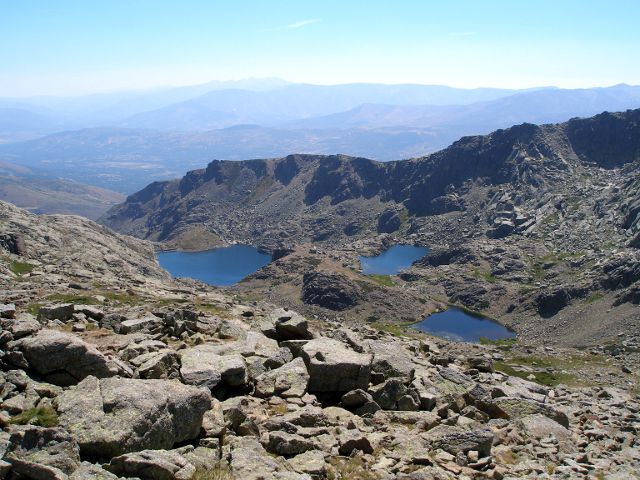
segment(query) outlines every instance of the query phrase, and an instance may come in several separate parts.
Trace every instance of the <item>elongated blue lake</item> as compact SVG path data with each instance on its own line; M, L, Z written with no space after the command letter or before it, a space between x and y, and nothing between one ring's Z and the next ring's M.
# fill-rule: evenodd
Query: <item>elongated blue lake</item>
M159 264L174 277L189 277L216 286L226 286L234 284L271 262L271 255L259 252L255 247L237 244L232 246L197 252L186 252L174 251L157 253Z
M491 340L497 340L515 338L516 334L504 326L494 321L478 315L473 315L455 307L451 307L445 311L433 314L427 317L421 322L413 325L413 327L423 332L438 336L454 341L462 341L478 343L482 337Z
M412 263L426 255L430 251L425 247L421 247L410 245L396 245L391 247L379 255L371 257L360 256L359 258L362 268L362 273L367 274L393 275L411 266Z

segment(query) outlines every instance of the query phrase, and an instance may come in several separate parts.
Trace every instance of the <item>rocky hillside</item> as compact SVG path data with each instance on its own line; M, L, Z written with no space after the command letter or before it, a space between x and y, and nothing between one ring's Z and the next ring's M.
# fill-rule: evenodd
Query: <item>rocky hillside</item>
M555 125L520 125L485 136L463 138L446 149L422 158L384 163L352 157L292 155L284 158L235 162L213 161L206 169L193 171L180 180L151 184L101 219L107 226L135 236L164 242L165 247L199 249L240 240L268 249L300 247L294 256L285 256L237 287L246 294L255 294L323 318L414 320L451 302L481 312L510 326L522 337L531 341L586 345L613 339L618 332L640 332L640 250L640 109L622 113L608 113ZM357 253L377 252L393 243L412 243L432 248L432 254L399 276L382 281L389 287L383 292L360 274ZM307 275L317 270L332 275L341 273L339 290L354 292L347 308L315 310L313 286L319 283ZM319 247L324 254L310 256L309 242Z
M3 282L0 299L0 475L12 479L271 480L577 478L633 478L640 467L638 377L640 338L622 334L613 345L582 350L509 343L494 346L456 344L396 329L389 332L367 326L346 327L339 323L309 318L264 301L247 301L201 284L171 280L156 267L149 243L117 235L89 221L63 216L39 217L0 203L0 262Z
M470 205L467 196L474 186L497 187L504 185L518 188L521 200L558 189L561 181L576 180L589 170L614 169L637 162L640 155L640 109L618 114L604 114L588 119L572 120L564 124L540 126L525 124L479 137L465 137L446 149L423 158L383 163L338 155L328 156L292 155L277 159L236 162L215 160L203 170L192 171L180 180L154 183L129 198L102 218L103 223L119 231L145 238L164 241L188 236L191 230L202 228L222 240L265 241L274 237L283 241L320 240L369 233L376 227L380 231L396 231L405 218L419 218L466 210Z

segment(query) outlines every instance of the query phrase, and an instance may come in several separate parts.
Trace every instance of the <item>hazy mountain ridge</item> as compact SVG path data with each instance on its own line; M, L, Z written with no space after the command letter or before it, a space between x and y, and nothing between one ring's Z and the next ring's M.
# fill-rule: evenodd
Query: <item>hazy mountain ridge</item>
M204 169L190 172L180 180L155 183L138 193L129 196L124 204L111 210L102 221L118 230L154 240L166 240L192 223L220 226L226 219L235 226L227 228L241 239L263 239L274 234L269 230L282 222L305 238L313 237L313 233L304 230L305 220L314 221L336 214L332 234L342 235L341 229L356 216L349 212L338 213L335 209L343 203L360 211L362 223L373 222L386 204L401 206L411 215L424 216L464 209L463 196L473 182L487 185L522 184L532 196L545 184L552 184L575 174L576 167L614 168L638 160L640 136L638 119L640 110L616 114L604 114L588 119L576 119L563 124L539 126L524 124L483 136L465 137L443 150L422 158L382 163L363 158L332 156L292 155L277 159L236 162L214 161ZM249 225L243 223L243 215L237 212L250 212L253 219Z
M180 177L188 170L202 166L216 158L231 159L280 157L292 153L323 154L343 154L385 160L415 157L443 148L463 135L482 134L520 122L546 123L563 120L580 115L590 115L605 110L618 110L640 105L640 87L620 86L601 89L571 90L548 89L516 94L486 102L454 106L398 106L364 105L350 112L290 123L285 127L269 127L254 125L238 125L219 130L182 132L104 127L59 133L26 142L0 145L0 160L48 170L55 175L127 193L138 190L150 181ZM218 111L222 124L240 121L240 114ZM193 110L177 111L172 113L185 117L183 127L198 125L189 123ZM148 118L150 126L156 122L173 122L172 118L155 115ZM250 92L255 95L280 93L295 87L287 87L267 92ZM268 106L261 105L255 111L263 110L261 115L270 115ZM225 97L227 90L214 94ZM273 121L279 113L271 112ZM205 108L196 101L197 108Z

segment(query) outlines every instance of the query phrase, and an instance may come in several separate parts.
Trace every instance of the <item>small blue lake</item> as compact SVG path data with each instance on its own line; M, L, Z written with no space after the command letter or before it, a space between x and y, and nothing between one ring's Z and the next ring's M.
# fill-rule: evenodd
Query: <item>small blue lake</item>
M412 263L426 255L430 251L425 247L421 247L410 245L395 245L385 251L379 255L371 257L360 256L359 258L362 268L362 272L365 274L393 275L411 266Z
M186 252L174 251L157 253L159 264L174 277L189 277L216 286L226 286L234 284L271 262L271 255L259 252L255 247L237 244L232 246L197 252Z
M478 343L482 337L491 340L497 340L515 338L516 334L504 326L494 321L481 316L468 313L455 307L451 307L445 311L433 314L427 317L421 322L413 325L413 327L423 332L448 339L454 341L462 341Z

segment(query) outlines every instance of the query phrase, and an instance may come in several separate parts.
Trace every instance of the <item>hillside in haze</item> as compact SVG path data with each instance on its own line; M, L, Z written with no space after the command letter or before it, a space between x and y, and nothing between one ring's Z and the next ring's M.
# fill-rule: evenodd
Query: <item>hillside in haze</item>
M120 123L137 128L105 127L61 132L37 139L0 145L0 160L47 171L54 175L126 193L132 193L152 181L178 177L215 159L270 158L294 153L317 154L341 154L371 158L385 161L419 156L445 147L462 136L482 134L522 122L543 123L563 121L573 117L640 107L640 87L621 85L615 87L573 90L543 89L521 92L493 89L466 90L443 87L408 85L347 85L328 87L296 84L260 90L223 89L211 91L196 98L166 106L159 110L138 114ZM312 116L332 112L328 115Z
M122 194L102 188L77 182L55 178L41 171L36 171L23 167L0 161L0 200L9 202L32 213L43 214L70 214L83 216L95 220L117 203L121 202L126 198Z

